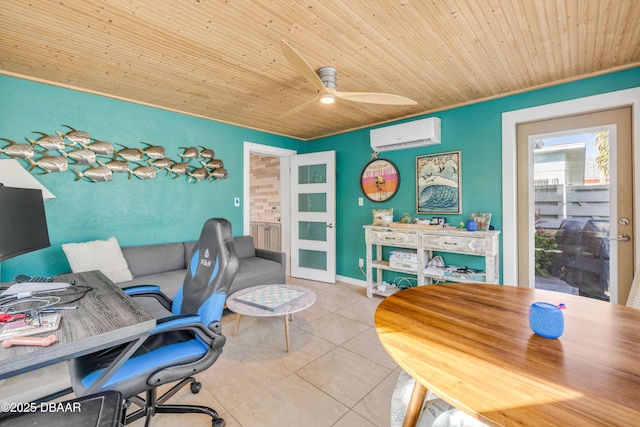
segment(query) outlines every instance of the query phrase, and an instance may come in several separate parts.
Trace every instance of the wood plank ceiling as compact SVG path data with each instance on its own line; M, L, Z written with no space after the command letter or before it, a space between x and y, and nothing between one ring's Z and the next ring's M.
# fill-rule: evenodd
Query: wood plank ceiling
M270 0L257 1L241 0L43 0L33 1L3 0L0 9L0 72L110 96L306 140L367 126L634 66L640 65L640 0ZM329 107L316 103L298 113L280 120L282 113L316 97L316 90L286 62L279 41L287 40L315 68L329 65L338 69L338 90L392 93L417 100L415 106L389 106L339 101Z

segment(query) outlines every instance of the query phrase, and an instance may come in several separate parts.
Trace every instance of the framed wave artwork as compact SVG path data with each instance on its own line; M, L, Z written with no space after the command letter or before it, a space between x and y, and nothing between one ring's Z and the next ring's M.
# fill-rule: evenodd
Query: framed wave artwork
M461 214L461 151L444 153L420 156L416 157L416 191L416 209L418 214Z

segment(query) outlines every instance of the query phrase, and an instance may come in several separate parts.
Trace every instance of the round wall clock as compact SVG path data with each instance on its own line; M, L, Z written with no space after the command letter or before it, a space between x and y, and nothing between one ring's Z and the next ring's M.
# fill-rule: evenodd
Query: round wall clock
M383 159L375 159L366 164L361 176L361 187L363 192L367 198L375 202L383 202L392 198L396 193L399 187L400 181L399 171L391 161Z

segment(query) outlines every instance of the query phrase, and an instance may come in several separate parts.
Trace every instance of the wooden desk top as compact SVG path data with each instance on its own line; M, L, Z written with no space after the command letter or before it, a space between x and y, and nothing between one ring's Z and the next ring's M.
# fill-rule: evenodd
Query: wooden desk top
M448 284L423 286L401 291L381 302L375 314L376 329L383 346L397 363L424 386L451 404L490 425L547 426L623 426L640 425L640 311L592 299L547 291L504 286L473 284ZM529 305L539 301L566 304L564 333L557 341L540 337L530 330L528 320Z
M85 273L60 275L56 280L63 281L75 280L77 285L86 285L92 288L82 299L71 304L79 306L77 310L61 310L62 316L60 326L54 333L59 341L48 347L17 346L6 349L0 346L0 379L9 377L55 363L133 340L147 333L155 327L157 321L99 271ZM63 299L59 305L65 305Z

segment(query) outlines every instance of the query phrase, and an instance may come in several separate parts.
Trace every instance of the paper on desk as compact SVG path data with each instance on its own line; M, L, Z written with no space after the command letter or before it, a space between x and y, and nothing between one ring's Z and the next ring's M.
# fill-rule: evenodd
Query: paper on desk
M71 284L64 282L23 282L21 283L17 283L12 285L1 294L0 295L4 296L8 296L27 293L38 293L56 291L67 289Z
M12 337L25 336L29 336L52 331L58 329L61 317L59 313L55 313L51 314L40 314L40 323L29 322L22 320L13 321L6 324L0 333L0 342Z

